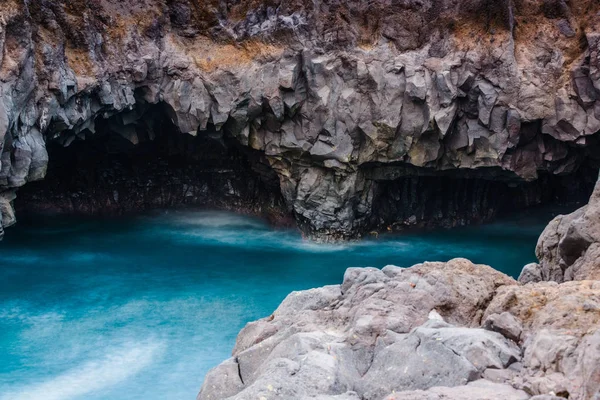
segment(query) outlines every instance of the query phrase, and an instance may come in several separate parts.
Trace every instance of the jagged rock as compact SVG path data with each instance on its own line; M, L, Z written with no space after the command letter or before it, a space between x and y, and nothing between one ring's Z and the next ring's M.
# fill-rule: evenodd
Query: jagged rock
M475 265L464 259L456 259L446 263L424 263L405 269L392 266L380 270L372 268L352 268L347 270L342 284L290 294L271 317L250 323L240 333L231 359L210 371L198 400L213 398L248 399L258 398L387 399L514 399L567 397L575 400L596 399L600 393L600 281L518 283L486 266Z
M587 301L597 302L599 299L600 281L578 281L559 284L552 282L544 282L533 284L504 286L499 289L483 315L485 319L494 314L500 314L504 312L509 312L523 324L524 332L531 331L537 331L545 327L557 330L567 330L582 335L594 328L600 321L600 314L593 312L584 311L583 306Z
M593 279L600 280L600 182L599 180L587 205L568 215L560 215L550 222L540 237L536 249L536 254L540 262L542 280L550 280L558 282L573 280Z
M513 315L507 312L504 312L500 314L492 314L487 316L487 317L483 322L482 327L485 329L497 332L509 339L518 343L522 332L522 327L520 321L516 319Z
M307 2L237 2L217 6L210 2L135 0L127 2L31 2L7 0L0 6L0 99L0 192L19 187L44 176L48 159L44 147L51 141L66 146L93 136L104 119L115 118L109 129L132 143L142 143L155 137L147 125L149 105L158 105L179 132L231 139L237 145L256 149L277 178L286 209L294 215L305 232L311 236L348 237L373 229L381 229L414 216L412 226L430 217L421 213L405 216L379 215L378 202L387 191L385 181L398 178L409 166L424 174L452 174L457 178L470 171L487 180L502 180L514 184L537 179L543 173L564 175L575 172L581 164L593 161L600 126L598 54L598 4L592 0L564 5L564 13L544 12L546 1L536 0L518 6L509 1L493 5L480 1L409 1L397 6L385 1ZM459 216L449 211L443 223L453 225L489 217L476 201L498 197L486 190L472 189L479 198ZM382 164L394 172L384 180L370 178ZM523 198L536 203L541 200L524 194Z
M438 386L453 386L462 385L480 378L486 368L502 369L521 358L518 347L502 337L480 329L459 328L437 321L430 321L409 334L377 351L368 372L362 377L362 387L358 390L365 399L380 399L388 393L392 393L415 389L426 389Z
M475 265L464 259L456 259L446 263L424 263L406 269L388 266L381 270L370 268L352 268L347 270L342 285L291 293L269 318L250 323L240 333L231 359L210 372L198 399L221 398L257 398L276 394L289 399L356 392L362 398L379 399L394 391L461 385L479 379L487 368L503 369L522 358L517 345L497 333L481 329L458 327L440 319L456 324L478 327L482 311L491 299L496 289L503 285L516 285L515 281L484 265ZM232 388L238 391L240 380L244 387L233 395ZM237 364L239 374L233 374L233 364Z
M428 389L437 385L450 386L462 385L479 378L486 367L503 368L521 357L517 346L498 335L479 329L457 328L439 321L431 321L405 335L387 335L375 344L374 359L367 373L362 376L356 369L356 357L361 358L359 346L348 346L340 336L323 333L297 333L279 343L268 340L261 342L260 353L268 353L253 376L244 373L244 365L247 352L242 352L234 359L229 360L210 372L198 399L255 398L274 395L290 399L299 398L313 398L319 395L337 395L352 389L364 399L379 399L389 393L412 389Z
M537 263L531 263L524 266L518 278L518 281L523 284L539 282L544 280L542 274L542 267Z
M555 282L546 282L517 286L505 286L500 289L485 312L486 318L499 313L510 312L523 324L522 340L524 349L523 368L512 382L532 395L554 393L564 397L580 399L589 399L600 394L600 382L598 369L600 365L600 348L598 344L600 329L600 313L592 307L583 307L587 302L597 302L600 295L600 281L578 281L559 284Z

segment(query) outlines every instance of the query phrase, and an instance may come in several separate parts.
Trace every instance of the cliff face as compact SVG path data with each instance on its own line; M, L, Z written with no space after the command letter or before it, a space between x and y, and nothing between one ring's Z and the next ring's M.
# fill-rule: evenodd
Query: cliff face
M159 127L147 123L151 113L163 113L178 133L213 137L243 152L257 151L248 161L258 180L271 182L274 175L284 204L308 234L348 236L366 229L429 218L429 211L415 209L412 215L394 216L395 207L385 205L402 196L400 179L427 179L442 174L458 179L479 179L505 182L500 194L525 205L539 200L540 192L510 191L517 183L576 172L583 163L596 165L600 119L600 7L595 0L568 2L562 0L454 1L449 0L389 1L237 1L147 0L5 1L0 4L0 144L1 148L0 203L3 227L14 223L13 201L18 187L46 176L50 141L65 147L107 131L135 144L153 140ZM481 205L500 195L479 183L465 198L478 197L467 210L450 208L446 217L458 219L476 217Z

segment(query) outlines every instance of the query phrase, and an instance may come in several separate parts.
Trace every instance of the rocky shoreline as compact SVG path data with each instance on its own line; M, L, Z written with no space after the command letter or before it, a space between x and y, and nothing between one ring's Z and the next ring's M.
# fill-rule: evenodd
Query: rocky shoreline
M588 205L569 215L556 217L541 234L536 251L540 264L527 265L517 281L485 265L476 265L465 259L455 259L446 263L427 262L407 268L387 266L381 270L373 268L351 268L346 271L342 284L291 293L271 316L248 324L239 334L232 356L207 374L197 400L232 399L408 400L559 399L600 399L600 260L596 251L600 243L600 181Z

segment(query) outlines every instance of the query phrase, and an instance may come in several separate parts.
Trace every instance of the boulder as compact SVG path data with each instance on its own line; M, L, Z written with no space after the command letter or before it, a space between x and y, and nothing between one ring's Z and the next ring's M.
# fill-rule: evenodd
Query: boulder
M408 268L388 266L381 270L373 268L352 268L347 270L342 284L304 291L291 293L270 317L248 324L240 333L231 359L210 371L198 399L231 398L254 398L278 396L291 399L321 396L358 396L365 399L380 399L394 392L419 389L425 390L438 386L457 386L480 379L487 369L505 369L522 358L517 344L498 333L478 328L484 307L489 303L498 287L517 285L514 280L486 266L473 264L466 259L456 259L445 263L424 263Z
M492 331L500 333L505 337L513 341L518 343L523 329L520 321L507 311L500 314L492 314L487 316L482 325L483 328Z
M480 378L484 370L488 368L503 369L520 359L520 351L517 346L500 335L480 329L458 328L439 321L430 321L389 345L377 344L382 348L377 350L368 372L362 377L360 393L368 400L380 399L387 393L393 393L416 389L427 389L438 386L449 387L463 385Z
M539 282L543 280L542 272L542 268L539 264L535 263L531 263L524 266L518 278L518 281L523 284Z
M526 399L532 396L547 398L593 399L600 395L600 281L544 282L522 284L486 266L473 264L466 259L455 259L445 263L425 263L406 268L387 266L381 270L373 268L350 268L345 272L343 284L291 293L270 317L248 324L240 333L231 359L210 371L198 399L239 399L272 398L301 399L491 399Z

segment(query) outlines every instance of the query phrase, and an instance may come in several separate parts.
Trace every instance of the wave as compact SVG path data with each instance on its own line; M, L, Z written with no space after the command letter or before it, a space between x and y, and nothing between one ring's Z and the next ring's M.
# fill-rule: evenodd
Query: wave
M169 225L190 226L195 226L211 228L238 227L246 227L262 229L268 229L268 226L260 219L228 212L214 211L194 211L182 212L177 212L165 214L158 217L151 217L150 221L161 223L168 223Z
M201 244L218 245L246 249L266 251L290 251L310 253L338 252L350 248L353 244L322 244L303 239L300 235L285 231L268 231L249 229L242 230L226 229L213 230L200 229L196 230L163 232L172 240L189 244Z
M100 391L111 387L127 380L155 362L164 352L166 346L163 342L150 340L145 342L132 342L120 348L112 348L105 357L85 362L55 377L40 383L36 383L15 388L0 396L0 400L29 400L33 399L56 400L67 400Z
M264 222L255 218L224 212L200 211L198 212L181 212L153 217L146 219L150 226L146 226L141 233L178 243L191 245L198 244L203 244L249 249L269 250L278 251L284 250L313 253L332 252L346 250L352 244L319 244L303 239L297 231L291 230L273 230Z

